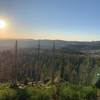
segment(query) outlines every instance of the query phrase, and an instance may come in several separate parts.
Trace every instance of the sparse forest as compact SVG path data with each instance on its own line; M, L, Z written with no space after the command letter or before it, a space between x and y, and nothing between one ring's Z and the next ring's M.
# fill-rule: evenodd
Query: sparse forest
M85 53L78 51L73 52L73 50L68 52L66 48L57 48L56 43L56 41L51 41L52 45L50 49L46 48L45 49L41 47L41 42L37 40L37 45L36 47L28 48L20 48L19 45L18 41L15 41L14 44L13 49L9 50L4 50L0 52L0 85L0 100L97 100L97 92L99 91L100 85L100 78L99 74L100 66L100 57L98 56L93 56L93 55L89 53Z

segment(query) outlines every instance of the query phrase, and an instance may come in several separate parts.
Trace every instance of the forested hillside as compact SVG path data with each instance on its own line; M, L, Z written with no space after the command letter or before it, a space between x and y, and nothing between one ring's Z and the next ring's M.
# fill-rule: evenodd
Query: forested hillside
M96 98L96 88L95 86L99 87L100 73L100 65L99 46L99 42L77 42L59 41L53 40L55 41L47 40L7 40L2 42L0 54L0 80L1 84L4 84L5 82L10 84L8 88L4 88L7 89L10 91L15 91L13 95L18 96L19 92L22 92L21 97L24 98L22 95L24 95L24 93L30 97L33 96L33 98L35 98L33 94L36 93L38 99L25 99L24 100L51 100L52 97L53 99L54 100L93 100L89 98ZM46 96L45 99L39 99L42 96ZM87 91L87 93L83 95L81 92L84 93ZM75 93L74 89L76 89L77 93ZM9 90L11 88L10 87L15 90ZM11 100L15 100L14 98L12 99L8 99ZM3 91L1 86L1 92ZM19 100L23 100L24 99L17 99ZM44 89L44 92L41 90ZM31 94L28 94L28 92L31 93ZM0 99L3 100L7 100L5 99ZM16 86L17 90L15 88ZM22 90L25 89L25 91ZM45 93L47 92L48 94ZM27 98L29 97L24 97ZM84 99L79 99L82 98ZM95 100L97 99L92 99Z

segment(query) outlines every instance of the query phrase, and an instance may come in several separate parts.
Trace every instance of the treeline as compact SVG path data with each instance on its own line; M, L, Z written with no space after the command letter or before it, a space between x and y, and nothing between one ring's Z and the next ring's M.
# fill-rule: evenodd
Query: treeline
M7 81L11 81L13 86L17 84L17 82L21 82L25 84L29 83L30 82L36 83L41 82L46 83L51 82L49 83L62 82L66 82L68 83L81 85L83 84L88 85L92 83L94 75L95 75L97 69L100 65L100 58L98 57L93 57L89 54L78 54L65 53L65 49L64 51L61 49L56 48L56 43L54 40L52 43L52 48L50 49L43 49L41 46L40 40L39 42L38 40L37 47L38 48L34 48L22 49L18 47L18 42L16 41L13 49L8 51L4 51L0 52L0 81L2 82Z

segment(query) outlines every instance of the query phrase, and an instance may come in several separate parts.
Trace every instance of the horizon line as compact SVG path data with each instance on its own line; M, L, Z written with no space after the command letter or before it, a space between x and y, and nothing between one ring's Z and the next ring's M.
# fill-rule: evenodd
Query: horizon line
M55 41L59 41L72 42L99 42L100 40L71 40L59 39L47 39L43 38L45 39L40 39L28 38L0 38L0 40L46 40Z

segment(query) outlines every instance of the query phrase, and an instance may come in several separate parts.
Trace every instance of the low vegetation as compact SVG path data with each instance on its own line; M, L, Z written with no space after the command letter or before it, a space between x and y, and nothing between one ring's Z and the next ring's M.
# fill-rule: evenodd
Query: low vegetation
M1 84L0 87L0 100L96 100L96 96L97 90L95 87L91 86L83 86L71 85L65 84L45 85L37 85L31 86L33 85L28 85L23 88L10 88L10 86L7 82L6 84Z

